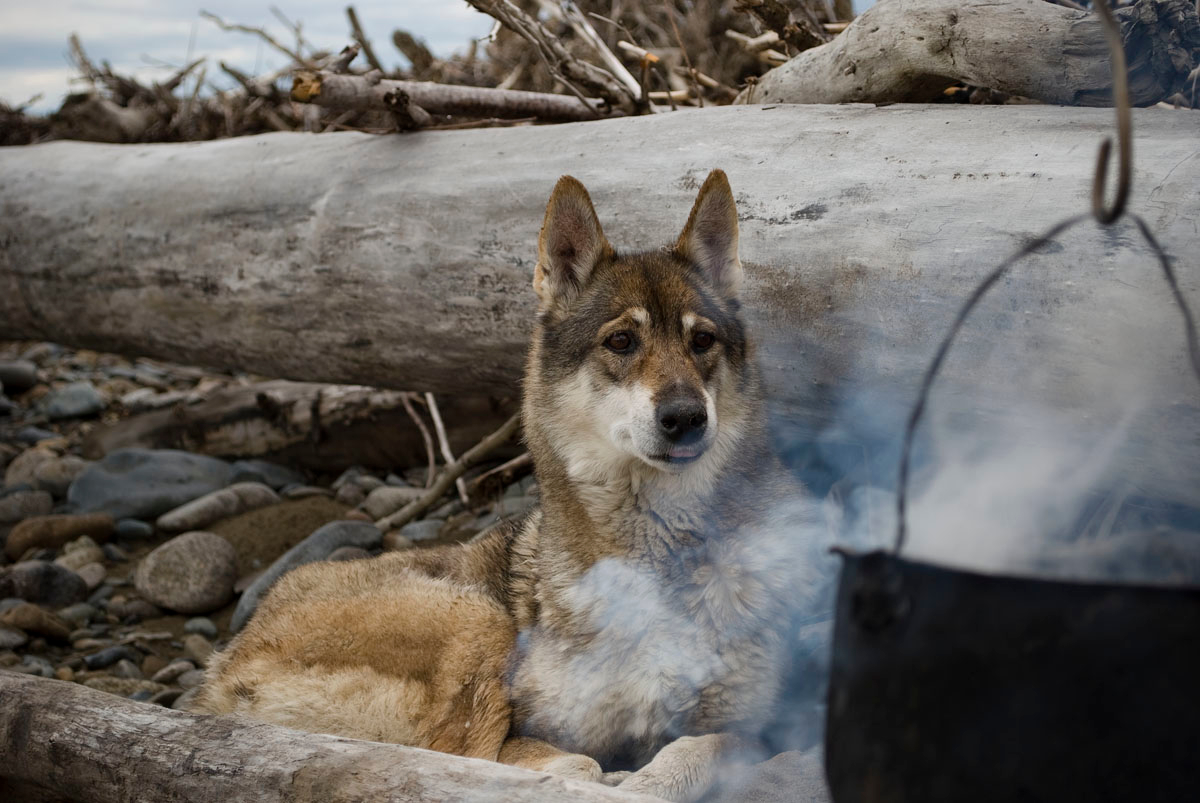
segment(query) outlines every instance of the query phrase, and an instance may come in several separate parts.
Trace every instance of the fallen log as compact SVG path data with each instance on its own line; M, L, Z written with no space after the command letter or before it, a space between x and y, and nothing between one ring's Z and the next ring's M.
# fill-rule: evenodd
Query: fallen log
M533 117L545 122L559 122L593 120L606 115L620 116L622 112L608 112L603 101L595 100L584 101L574 96L388 79L373 81L366 76L302 72L295 76L291 96L293 100L340 110L395 110L398 97L432 114L511 119Z
M37 339L302 380L476 395L516 393L534 311L531 276L545 200L559 174L573 173L589 187L610 240L622 248L656 248L679 232L700 182L713 166L727 170L739 202L746 312L760 345L768 392L801 439L824 435L852 445L894 441L936 343L976 281L1008 252L1061 216L1087 209L1095 143L1112 129L1112 111L1037 107L741 106L557 126L380 137L349 133L310 136L284 133L198 144L123 146L60 142L0 151L0 337ZM1139 363L1162 411L1128 458L1132 473L1149 473L1163 493L1196 503L1200 458L1194 434L1200 431L1194 380L1186 372L1179 321L1149 253L1128 221L1103 234L1086 224L1007 285L1015 315L1053 310L1053 325L1039 342L1014 341L1002 365L986 357L1020 330L1011 315L977 315L964 330L932 403L1001 410L1031 386L1022 371L1048 360L1073 366L1044 378L1043 393L1076 407L1092 393L1085 378L1113 370L1114 358L1095 338L1132 328L1158 338ZM1196 112L1149 109L1134 111L1136 171L1129 208L1144 213L1168 249L1182 256L1193 241L1200 208ZM1183 292L1196 299L1197 275L1182 271Z
M85 803L162 803L167 800L200 803L252 800L262 803L340 803L365 800L401 803L436 800L541 802L562 801L652 803L653 798L590 783L562 779L501 764L400 746L303 732L231 716L201 716L132 701L71 683L0 671L0 797L11 803L51 800Z
M171 448L225 458L262 457L321 472L337 472L354 465L381 468L422 464L426 453L424 437L405 408L402 392L357 386L327 385L277 380L224 389L198 404L179 403L169 408L132 416L109 424L99 424L85 436L83 454L93 460L120 448ZM516 392L505 398L456 394L443 400L449 446L458 453L471 447L517 410ZM517 454L517 448L500 449L499 458Z
M1036 0L885 0L868 9L831 42L806 50L758 79L741 93L735 103L773 103L922 102L932 100L951 83L959 82L1059 105L1111 106L1111 71L1108 47L1099 17L1091 13ZM1130 93L1133 105L1151 105L1189 87L1188 73L1200 63L1200 19L1192 0L1141 0L1115 11L1128 57Z

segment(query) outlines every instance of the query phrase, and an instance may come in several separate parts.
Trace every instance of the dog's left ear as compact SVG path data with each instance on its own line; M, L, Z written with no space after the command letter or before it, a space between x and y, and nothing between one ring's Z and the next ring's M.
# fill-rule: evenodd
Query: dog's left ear
M594 269L600 261L612 254L612 249L603 233L589 196L583 185L572 176L563 176L557 182L547 206L543 225L539 238L539 256L534 275L534 288L544 309L568 305L588 282Z
M726 174L717 168L710 173L700 190L688 220L676 244L676 251L699 268L720 291L730 297L736 297L740 289L743 273L738 254L738 225L736 205Z

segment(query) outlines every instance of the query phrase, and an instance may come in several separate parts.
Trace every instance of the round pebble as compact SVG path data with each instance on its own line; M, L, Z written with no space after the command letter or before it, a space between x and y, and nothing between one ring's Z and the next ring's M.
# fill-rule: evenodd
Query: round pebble
M177 536L153 551L142 560L135 573L135 586L141 595L156 605L185 614L207 613L225 605L233 597L233 587L237 577L236 553L229 542L217 535L205 532L193 532Z
M206 617L195 617L185 621L184 628L184 633L195 633L203 636L209 639L215 639L218 634L218 630L215 624L211 620Z

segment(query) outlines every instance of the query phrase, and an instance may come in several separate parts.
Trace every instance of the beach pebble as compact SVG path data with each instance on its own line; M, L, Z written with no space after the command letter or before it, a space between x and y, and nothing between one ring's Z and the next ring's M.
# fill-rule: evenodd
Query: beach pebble
M207 494L166 513L157 519L156 526L161 532L174 533L200 529L223 519L251 510L278 503L280 499L270 487L258 482L242 482Z
M84 601L88 594L86 583L77 573L48 561L30 560L14 564L0 576L0 597L16 597L28 602L44 604L54 608L58 608Z
M19 393L34 387L38 382L37 367L33 362L26 360L0 360L0 383L11 393Z
M232 474L231 466L222 460L175 450L152 450L131 448L113 451L101 460L91 464L71 483L67 499L80 512L107 512L117 519L153 519L188 502L226 486Z
M187 634L183 640L184 652L185 657L190 660L198 666L202 667L206 665L214 650L212 643L201 634Z
M207 613L225 605L233 595L233 585L237 578L236 554L229 542L219 536L205 532L189 532L174 538L154 550L141 561L135 573L135 587L146 600L161 607L187 614Z
M425 495L424 489L383 485L369 492L361 507L374 519L378 520L395 512L405 505Z
M54 506L53 498L48 492L36 490L18 490L14 492L6 492L0 496L0 526L22 521L27 518L50 514Z
M27 632L40 634L59 641L66 641L71 633L70 625L66 621L34 604L24 603L0 613L0 624Z
M86 417L100 413L107 405L106 400L90 381L78 381L50 391L41 401L41 406L47 417L52 420Z
M211 619L204 617L194 617L185 622L184 627L184 633L195 633L210 639L215 639L218 634L218 629Z
M114 522L112 517L105 513L69 514L43 515L29 518L16 525L10 533L4 549L11 560L15 560L31 548L58 549L82 536L88 536L95 543L107 541L114 531Z

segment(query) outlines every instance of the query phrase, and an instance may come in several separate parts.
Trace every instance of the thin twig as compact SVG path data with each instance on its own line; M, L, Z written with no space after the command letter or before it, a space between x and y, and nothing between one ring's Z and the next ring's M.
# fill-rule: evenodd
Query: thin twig
M398 528L415 519L439 500L442 496L464 473L497 448L510 440L518 431L520 424L520 413L511 417L500 427L445 468L431 488L421 497L405 506L398 511L377 521L376 526L385 533Z
M455 459L450 446L446 431L433 393L426 392L424 396L426 404L432 419L442 455L447 465L452 464ZM464 505L469 505L469 498L464 481L460 478L455 482L460 498Z
M664 5L673 33L688 71L688 76L696 95L698 106L703 108L704 104L702 91L695 77L695 69L691 62L690 58L675 20L675 12L673 4L668 0Z
M351 5L346 7L346 11L352 30L352 36L361 48L364 56L372 68L385 72L361 26L354 7Z
M403 393L401 399L406 411L421 433L425 445L428 462L428 466L425 484L426 488L432 487L436 469L436 453L431 435L423 420L411 403L411 399L416 394Z
M219 16L202 10L199 15L210 20L224 31L233 31L251 34L259 37L268 44L286 55L300 66L313 70L317 69L317 65L294 50L285 46L261 28L226 22Z
M502 485L507 485L517 473L533 466L532 454L524 451L522 454L472 479L468 485L469 492L474 493L492 478L500 476Z

